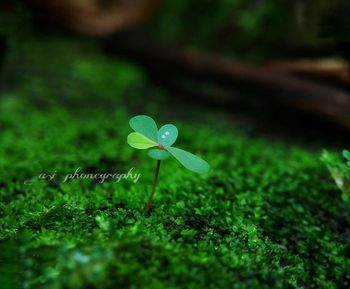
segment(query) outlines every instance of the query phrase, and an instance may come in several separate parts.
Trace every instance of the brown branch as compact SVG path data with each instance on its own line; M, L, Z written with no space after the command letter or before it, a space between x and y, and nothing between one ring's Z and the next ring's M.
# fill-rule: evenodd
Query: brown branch
M265 97L273 99L273 101L288 105L294 108L318 115L334 122L350 130L350 95L347 91L324 84L317 83L282 74L263 67L256 67L235 63L224 59L216 55L196 51L168 48L163 47L144 38L138 36L134 37L127 33L112 38L108 42L109 51L113 53L120 53L133 59L138 61L152 69L177 70L183 74L185 73L198 79L205 80L231 86L242 91L252 92Z
M140 26L146 23L154 13L159 4L159 0L111 0L107 1L95 0L82 0L78 1L68 0L30 0L36 12L43 18L57 23L71 30L85 35L97 37L102 37L127 28ZM108 4L103 5L106 1Z
M343 85L350 85L350 64L346 61L342 59L332 58L327 59L304 59L282 60L275 60L268 63L263 66L276 72L281 72L286 74L303 75L331 81L336 82Z

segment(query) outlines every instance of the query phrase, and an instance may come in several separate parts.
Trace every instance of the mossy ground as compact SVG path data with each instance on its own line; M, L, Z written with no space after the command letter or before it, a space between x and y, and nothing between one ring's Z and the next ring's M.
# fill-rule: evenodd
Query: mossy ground
M143 71L123 61L102 56L93 45L83 49L67 43L47 39L38 43L36 39L7 58L1 77L0 124L0 162L1 166L0 193L0 258L1 262L0 279L3 288L237 288L349 288L350 276L350 217L348 205L344 203L326 168L319 160L321 149L312 151L263 138L253 139L234 129L224 120L213 123L214 119L221 119L219 113L197 110L186 115L192 121L183 121L172 111L174 106L166 92L149 84ZM126 136L131 130L128 125L129 118L139 112L152 115L159 123L174 122L179 128L178 146L200 155L211 164L211 172L205 175L197 175L188 171L173 159L164 161L161 168L159 184L150 216L141 214L150 191L155 165L145 152L132 149L126 143ZM133 167L142 176L136 185L131 180L111 181L102 184L89 180L74 180L64 183L58 180L24 185L23 181L37 177L41 173L57 173L59 177L72 172L78 167L86 173L124 172ZM147 101L148 95L159 95L159 102ZM177 107L185 115L186 108Z

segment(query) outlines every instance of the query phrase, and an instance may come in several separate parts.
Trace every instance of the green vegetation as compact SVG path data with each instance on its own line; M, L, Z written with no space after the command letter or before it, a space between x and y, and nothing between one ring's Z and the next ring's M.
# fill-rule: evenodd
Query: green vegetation
M198 173L207 173L210 167L208 163L197 156L193 154L178 148L172 146L175 142L178 136L178 129L173 124L166 124L158 129L157 125L151 117L144 115L139 115L129 119L130 126L136 131L129 134L127 138L127 143L132 147L138 149L143 149L154 148L148 151L148 155L152 158L157 160L157 164L150 197L147 202L145 209L145 213L148 214L155 192L156 187L160 170L160 162L172 155L185 167L189 170Z
M265 1L253 0L249 1L241 0L229 0L217 1L203 0L201 1L164 1L155 23L152 27L156 36L163 41L170 44L176 43L181 46L188 46L213 51L218 54L239 59L239 61L262 62L269 58L284 57L289 57L296 51L306 53L311 50L322 51L330 45L344 42L349 40L349 24L348 20L350 8L349 2L343 0L329 1L325 0L297 1L285 1L273 0Z
M343 154L343 159L339 157L339 155L335 153L324 151L321 160L325 163L328 168L331 175L340 190L341 190L344 201L350 201L350 152L344 149Z
M101 55L93 42L76 45L73 41L48 38L40 41L33 39L11 51L5 62L0 79L0 288L70 289L83 288L263 288L349 288L350 276L350 218L349 209L323 163L319 159L322 150L312 152L300 147L274 142L267 138L253 139L232 128L218 112L191 110L187 117L190 121L179 121L167 92L150 84L142 70L126 62ZM130 131L127 124L130 117L139 113L155 116L162 121L172 119L181 132L180 146L206 158L212 167L208 174L200 175L181 169L175 159L167 158L160 174L159 193L155 195L151 216L141 214L153 177L154 163L150 162L147 153L135 151L127 145L126 138ZM137 183L130 179L123 179L119 182L108 180L104 182L76 179L64 182L64 175L75 171L79 166L84 173L127 172L131 167L142 176ZM57 177L51 180L23 185L25 180L35 180L42 172L51 175L56 172Z

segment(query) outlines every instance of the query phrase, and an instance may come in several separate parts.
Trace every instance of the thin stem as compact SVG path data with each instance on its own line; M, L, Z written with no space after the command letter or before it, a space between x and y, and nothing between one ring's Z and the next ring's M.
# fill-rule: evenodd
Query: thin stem
M152 191L147 203L145 207L144 213L146 216L149 212L150 207L155 193L155 189L157 184L160 168L160 165L161 161L159 160L157 160L157 164L155 172L154 180L153 182Z

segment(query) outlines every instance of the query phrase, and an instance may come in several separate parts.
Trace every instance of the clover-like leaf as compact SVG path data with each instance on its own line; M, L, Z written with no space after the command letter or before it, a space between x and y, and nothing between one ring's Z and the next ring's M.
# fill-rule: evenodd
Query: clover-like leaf
M151 117L144 115L139 115L130 119L129 123L132 129L141 134L142 134L151 140L155 142L158 142L158 130L157 126L155 122Z
M202 159L193 154L178 148L174 147L165 147L183 166L190 170L194 172L200 173L204 173L208 172L210 167L208 163Z
M169 157L170 156L169 152L168 152L164 150L156 149L152 149L148 151L148 155L152 158L158 160L163 160Z
M159 129L158 134L158 142L163 145L166 146L170 146L175 143L176 140L178 135L178 132L177 127L171 124L166 124Z
M148 151L148 155L152 158L157 160L153 184L151 193L144 210L145 214L149 213L155 190L157 185L161 161L169 157L170 154L174 156L184 167L194 172L201 173L205 173L209 171L209 165L207 162L193 154L178 148L171 147L175 142L178 136L178 131L175 125L169 124L162 126L158 131L156 123L151 117L144 115L140 115L129 119L130 126L136 131L129 134L127 138L128 145L138 149L146 149L156 147Z
M138 149L147 149L151 147L158 146L158 144L152 140L148 138L142 134L137 132L132 132L134 133L130 133L127 138L127 142L130 146L135 148Z

